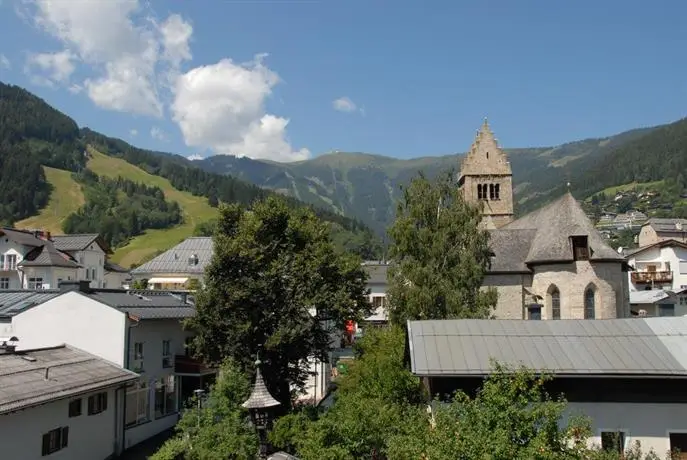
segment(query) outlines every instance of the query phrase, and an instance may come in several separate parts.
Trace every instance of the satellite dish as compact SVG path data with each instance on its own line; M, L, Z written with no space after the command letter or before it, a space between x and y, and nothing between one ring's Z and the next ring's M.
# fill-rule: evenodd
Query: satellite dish
M678 231L682 231L683 227L682 222L679 221L675 223L675 226Z

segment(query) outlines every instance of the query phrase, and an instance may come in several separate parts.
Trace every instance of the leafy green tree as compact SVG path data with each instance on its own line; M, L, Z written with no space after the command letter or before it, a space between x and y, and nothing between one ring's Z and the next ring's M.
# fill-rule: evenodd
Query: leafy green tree
M250 426L247 411L241 407L241 403L247 399L250 393L251 385L247 377L232 360L228 360L222 365L218 380L199 410L197 406L197 400L192 400L176 427L176 435L165 443L150 460L175 460L179 459L192 460L222 460L226 459L241 460L254 459L258 448L258 441L254 429Z
M392 241L389 252L393 264L389 271L389 288L387 292L390 303L390 317L393 322L404 325L407 319L480 318L488 317L497 300L495 289L480 290L490 263L489 233L478 228L481 218L481 209L465 202L451 172L439 176L433 183L422 174L414 178L404 192L397 208L396 219L388 233Z
M328 226L307 209L291 209L279 198L271 197L254 204L249 212L236 205L221 205L214 241L214 255L206 271L204 287L197 292L196 303L197 315L188 323L197 333L193 346L198 356L209 362L220 362L226 357L233 357L246 372L252 372L256 352L262 346L263 374L269 390L287 409L290 405L291 385L302 388L308 373L307 359L313 357L325 362L331 349L332 333L343 328L345 320L360 320L371 311L366 296L365 274L358 257L337 252L330 239Z

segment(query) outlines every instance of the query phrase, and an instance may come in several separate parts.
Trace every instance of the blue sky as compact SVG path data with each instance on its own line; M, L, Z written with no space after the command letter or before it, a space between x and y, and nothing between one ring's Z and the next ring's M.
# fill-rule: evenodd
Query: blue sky
M190 155L228 153L286 161L314 156L333 149L376 153L404 158L466 151L483 117L487 116L501 143L508 147L544 146L682 119L687 103L687 35L684 31L687 2L667 0L653 6L644 0L555 2L535 0L507 1L405 1L367 0L295 2L281 1L151 1L123 0L35 2L0 0L0 80L28 88L85 126L145 148Z

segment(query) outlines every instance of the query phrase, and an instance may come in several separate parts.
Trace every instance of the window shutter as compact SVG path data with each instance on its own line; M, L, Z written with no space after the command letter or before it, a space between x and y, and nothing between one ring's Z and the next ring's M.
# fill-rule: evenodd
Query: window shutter
M43 435L42 440L42 455L44 456L49 454L50 441L50 437L49 433L47 433Z
M67 447L68 443L68 439L69 427L64 427L62 428L61 437L61 447L63 448Z
M107 398L108 394L105 392L106 393L101 393L102 399L102 404L101 409L102 411L106 411L107 409Z

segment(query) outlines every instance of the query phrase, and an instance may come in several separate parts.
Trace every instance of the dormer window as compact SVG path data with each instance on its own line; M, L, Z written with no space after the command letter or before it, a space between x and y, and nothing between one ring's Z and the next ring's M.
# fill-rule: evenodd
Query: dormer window
M574 260L589 260L589 255L590 253L588 243L588 238L585 234L584 236L572 236L571 239L572 243L573 255Z
M197 265L199 261L198 256L195 254L193 254L188 260L188 265L190 266Z

